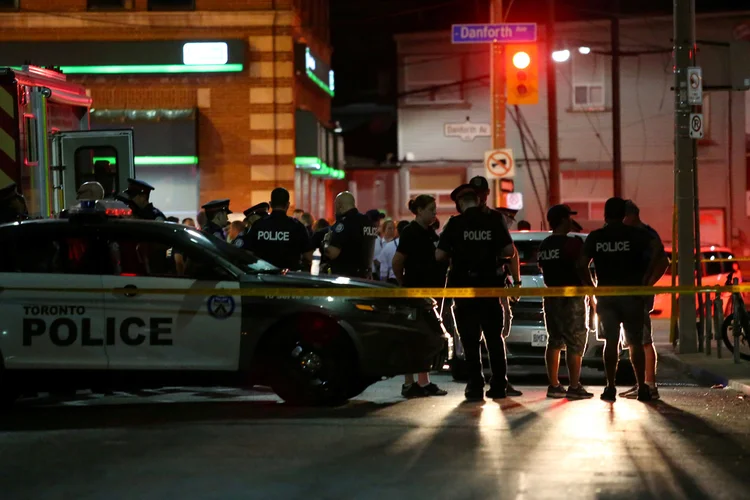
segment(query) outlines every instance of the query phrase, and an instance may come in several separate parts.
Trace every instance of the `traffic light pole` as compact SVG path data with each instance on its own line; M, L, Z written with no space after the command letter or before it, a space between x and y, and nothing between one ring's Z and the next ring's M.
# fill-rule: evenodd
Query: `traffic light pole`
M690 116L692 107L688 99L688 68L693 66L696 46L695 41L695 0L674 0L675 106L675 189L678 220L677 224L678 236L678 266L679 286L694 285L695 280L694 215L694 202L693 173L694 140L690 138ZM696 303L694 294L679 294L679 353L697 353Z
M504 148L506 143L505 116L505 110L506 100L505 91L504 56L502 44L495 42L491 44L490 53L490 78L492 137L491 146L493 150L496 149ZM495 24L504 22L503 13L502 0L491 0L490 10L491 23ZM499 180L495 179L495 192L498 192Z
M561 203L560 173L559 158L558 119L557 113L556 68L550 53L554 50L555 38L555 0L548 0L549 14L546 30L547 43L544 59L547 63L547 86L548 108L549 154L549 181L548 208Z

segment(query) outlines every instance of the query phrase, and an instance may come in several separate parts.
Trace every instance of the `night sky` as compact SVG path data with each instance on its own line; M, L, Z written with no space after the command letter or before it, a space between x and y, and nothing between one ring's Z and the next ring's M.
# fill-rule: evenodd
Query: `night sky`
M424 31L447 30L455 23L489 23L489 0L330 0L333 55L333 67L336 73L336 95L333 102L333 115L343 126L347 155L384 162L389 153L395 153L397 146L396 113L397 91L396 81L397 71L394 34ZM606 18L611 15L615 0L556 0L556 19L560 21L589 20ZM531 22L546 23L548 0L503 0L503 7L507 13L507 22ZM620 12L622 17L638 17L646 15L670 15L673 10L673 0L620 0ZM697 13L727 10L750 10L749 0L696 0ZM351 110L356 103L356 112Z

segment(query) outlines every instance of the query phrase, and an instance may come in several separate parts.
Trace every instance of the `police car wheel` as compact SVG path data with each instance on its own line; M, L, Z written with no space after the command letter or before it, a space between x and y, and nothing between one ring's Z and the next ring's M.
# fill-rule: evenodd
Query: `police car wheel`
M269 353L273 362L270 366L269 382L275 393L288 403L296 405L313 406L329 406L341 404L363 391L366 387L357 376L356 363L356 352L348 337L342 333L322 344L314 341L305 340L303 335L287 331L278 336L270 347Z

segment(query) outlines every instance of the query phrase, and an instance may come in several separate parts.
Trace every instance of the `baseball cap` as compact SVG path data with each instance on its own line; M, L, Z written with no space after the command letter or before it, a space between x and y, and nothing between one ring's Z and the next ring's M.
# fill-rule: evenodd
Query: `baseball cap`
M547 213L547 220L551 227L553 228L559 225L564 219L569 217L572 215L577 215L577 212L573 211L568 205L560 204L559 205L555 205L550 208Z
M485 177L481 176L474 176L469 182L469 184L479 191L489 191L489 186L488 181Z

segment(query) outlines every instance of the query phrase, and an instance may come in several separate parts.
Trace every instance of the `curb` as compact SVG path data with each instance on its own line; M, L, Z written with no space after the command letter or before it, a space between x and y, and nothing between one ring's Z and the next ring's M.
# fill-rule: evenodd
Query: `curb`
M663 352L659 354L659 362L671 367L682 370L698 381L711 386L719 384L746 395L750 395L750 385L746 383L731 379L712 371L692 365L682 360L673 353Z

